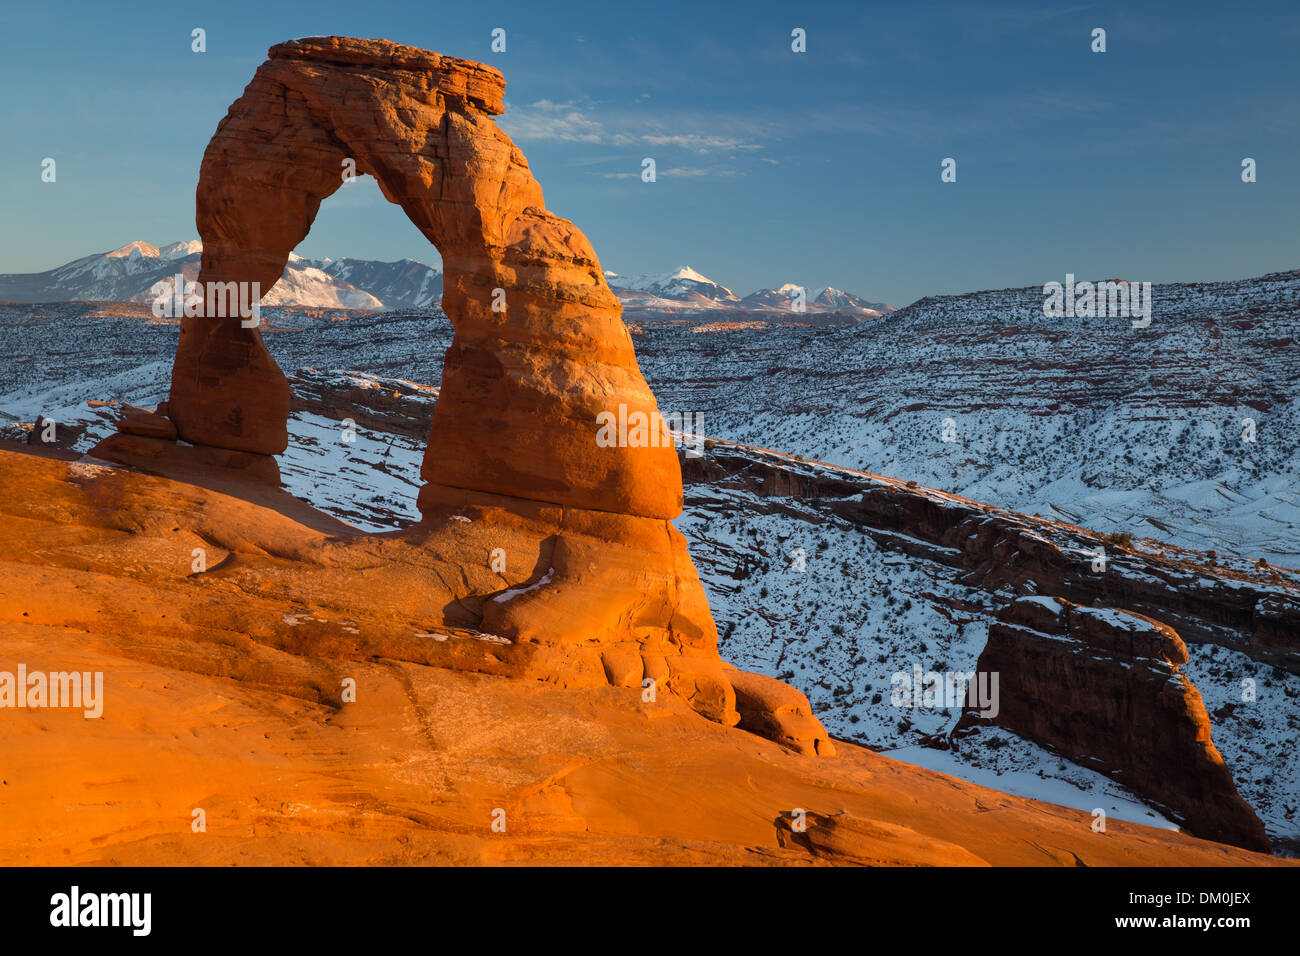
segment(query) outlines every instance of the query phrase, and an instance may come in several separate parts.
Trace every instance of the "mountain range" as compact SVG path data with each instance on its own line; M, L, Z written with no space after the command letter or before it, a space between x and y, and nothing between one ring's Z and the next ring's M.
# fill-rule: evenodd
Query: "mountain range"
M88 255L45 272L25 274L0 274L0 301L21 302L94 301L152 302L160 282L170 287L177 273L194 282L200 267L202 242L191 240L159 246L136 240L110 252ZM383 311L426 307L441 300L443 276L440 270L411 259L383 262L350 258L310 259L291 254L280 281L262 297L263 305ZM892 307L830 287L808 288L787 283L743 297L685 265L666 273L629 277L606 271L605 277L625 308L639 314L717 312L797 312L802 294L803 311L815 313L840 312L871 319L892 311Z
M190 282L198 277L202 248L201 240L193 240L157 246L138 240L106 253L88 255L43 273L0 275L0 300L24 302L89 301L120 301L149 302L156 296L158 283L170 286L179 272ZM385 263L354 259L308 259L292 254L280 281L262 297L262 305L377 310L423 307L440 298L443 280L440 271L412 260Z
M852 294L830 287L810 288L787 282L775 288L764 288L743 297L687 266L681 266L669 272L630 277L606 270L605 277L625 308L649 312L703 311L710 310L757 312L771 311L794 312L802 295L804 311L812 312L850 312L874 319L894 309L885 303L871 302Z

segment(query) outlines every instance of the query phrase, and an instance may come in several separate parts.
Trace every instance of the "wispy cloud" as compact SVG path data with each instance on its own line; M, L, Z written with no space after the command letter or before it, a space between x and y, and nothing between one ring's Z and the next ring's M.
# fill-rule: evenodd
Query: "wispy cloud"
M738 138L712 135L686 134L642 134L638 140L634 136L629 138L651 145L671 145L702 153L718 150L728 151L735 150L756 150L764 148L761 144L748 143Z
M730 167L672 167L656 171L656 177L681 177L690 178L708 176L736 176L742 174L737 170ZM603 173L604 178L611 179L639 179L642 174L638 172Z
M538 141L576 142L624 147L634 146L675 148L699 154L760 150L765 147L751 134L753 130L716 132L717 127L734 122L734 117L680 114L669 117L620 115L588 104L572 101L560 103L544 99L529 105L509 107L498 123L513 138L521 142Z
M593 143L604 143L606 135L602 124L590 118L573 103L556 103L546 98L527 107L513 108L499 121L499 125L514 138L521 141L550 141Z

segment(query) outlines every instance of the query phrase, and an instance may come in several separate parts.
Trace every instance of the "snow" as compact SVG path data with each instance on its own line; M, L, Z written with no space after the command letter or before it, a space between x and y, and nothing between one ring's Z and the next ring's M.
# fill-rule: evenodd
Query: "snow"
M676 328L646 321L637 339L639 361L662 406L701 412L712 435L875 473L902 476L976 500L995 502L1025 513L1054 514L1102 532L1156 537L1180 547L1233 553L1291 567L1300 566L1300 444L1290 438L1300 432L1300 275L1286 275L1201 286L1155 286L1156 319L1141 341L1131 327L1043 317L1041 290L1007 290L923 301L874 321L811 334L796 328L729 329L682 348ZM1257 422L1256 442L1242 441L1242 420ZM952 441L942 438L949 421Z
M991 601L982 609L970 602L980 597L959 584L960 572L886 549L848 523L827 518L826 512L796 499L772 499L718 487L690 485L685 513L676 523L687 539L719 629L721 655L739 667L783 679L803 691L831 734L866 745L890 757L1013 794L1090 812L1100 806L1109 817L1171 828L1175 826L1132 793L1105 777L1002 729L982 727L960 741L957 753L918 745L920 737L947 734L959 716L959 708L891 707L892 676L897 673L974 671L996 609ZM796 571L796 548L803 553L802 571Z
M385 531L420 520L415 501L420 487L419 470L424 450L424 442L406 436L374 432L361 427L354 428L355 441L345 442L342 421L298 411L291 416L289 447L280 458L281 477L287 491L364 531Z
M543 577L533 584L524 587L508 589L493 597L492 601L503 604L507 603L516 597L542 588L552 581L556 570L552 566Z
M1032 603L1052 612L1054 615L1059 616L1065 607L1054 597L1031 596L1021 599L1026 603Z
M1212 723L1212 739L1233 774L1240 794L1254 807L1271 835L1285 839L1285 847L1293 855L1300 854L1300 755L1296 744L1300 737L1300 676L1260 663L1242 653L1216 645L1189 645L1190 661L1181 668L1200 693Z
M187 241L179 241L160 247L158 251L161 259L170 261L185 258L191 255L202 253L202 240L195 239Z
M142 241L134 241L106 254L107 258L139 257L158 258L159 254L158 248Z
M1056 756L1004 731L992 731L989 739L1005 742L991 756L986 765L973 765L952 752L917 746L882 752L891 758L963 779L980 786L1093 814L1097 808L1103 810L1107 819L1121 820L1171 830L1179 830L1177 825L1142 802L1139 797L1100 773L1068 763Z
M688 266L680 266L668 272L648 275L641 275L629 278L619 277L618 286L625 289L651 293L655 296L669 299L686 297L695 294L706 298L728 301L739 301L739 296Z
M718 285L710 279L688 266L680 266L665 273L636 276L628 280L624 287L646 291L653 291L663 289L672 285L681 279L702 284Z
M344 285L340 280L315 267L295 268L289 267L270 291L264 291L261 300L263 305L306 305L314 307L377 310L383 309L383 302L366 292Z
M430 305L441 290L441 272L411 257L390 263L344 258L309 258L290 252L285 272L269 304L322 308L416 308ZM80 300L145 301L149 286L160 280L169 280L185 259L196 263L203 246L198 238L157 246L137 240L108 253L86 256L41 274L0 276L0 299L47 302ZM669 314L699 310L760 308L765 294L789 299L797 287L788 283L779 290L761 290L744 300L693 268L684 265L663 273L626 277L606 269L605 276L628 308ZM824 311L827 307L876 317L890 307L870 303L826 286L810 299L810 312ZM336 279L337 284L299 274L312 267ZM356 287L363 295L338 286L345 283ZM148 282L131 280L150 273ZM179 264L168 272L171 263Z
M183 271L188 281L196 280L202 242L196 239L175 242L158 247L138 239L108 253L86 256L41 274L0 276L0 299L40 302L87 300L151 302L158 282L172 286L176 274ZM380 310L387 301L399 306L427 306L440 290L440 272L410 259L387 264L361 260L307 259L290 252L284 274L272 289L263 289L263 305ZM350 276L364 271L363 289L347 281Z

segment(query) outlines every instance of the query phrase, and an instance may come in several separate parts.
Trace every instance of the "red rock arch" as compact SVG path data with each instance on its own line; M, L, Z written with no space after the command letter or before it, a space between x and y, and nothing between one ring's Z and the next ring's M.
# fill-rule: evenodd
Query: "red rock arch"
M290 541L245 542L213 583L203 583L207 623L299 653L392 658L571 686L611 685L677 697L709 719L753 730L803 753L830 754L834 748L803 695L773 679L737 671L720 660L716 627L684 539L671 523L683 507L681 475L673 446L603 447L597 440L600 413L659 415L656 403L637 365L629 334L590 243L572 224L549 213L523 155L490 118L502 111L503 78L489 67L383 41L326 36L278 44L223 120L204 155L197 194L197 221L204 247L199 281L275 285L293 248L306 236L323 200L341 187L345 159L370 175L441 252L445 271L443 307L455 326L422 470L421 523L385 536L324 532L319 514L276 489L248 491L247 479L275 484L274 455L286 449L289 387L255 327L244 328L238 315L184 317L168 401L158 414L131 412L91 455L228 487L292 516ZM283 620L250 618L238 610L248 594L273 596L299 611ZM510 554L504 569L487 560L496 551ZM364 580L366 598L352 592Z
M322 201L341 186L345 160L374 176L387 199L398 204L441 254L445 272L444 308L457 330L444 367L443 387L422 469L425 482L604 511L672 519L682 510L680 471L672 448L597 448L596 415L610 409L657 413L656 401L640 373L618 303L585 236L569 222L545 211L542 192L521 152L490 118L503 111L504 79L490 67L384 41L325 36L278 44L219 126L205 153L197 193L197 225L204 244L200 282L258 282L264 294L278 280L291 251L306 237ZM255 328L244 328L237 318L184 318L167 409L182 438L196 444L273 456L286 448L290 388ZM506 311L493 311L494 296Z

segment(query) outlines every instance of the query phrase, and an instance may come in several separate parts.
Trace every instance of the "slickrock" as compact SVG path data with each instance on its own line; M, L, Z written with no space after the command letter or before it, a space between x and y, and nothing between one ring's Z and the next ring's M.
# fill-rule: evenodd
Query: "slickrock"
M123 416L117 423L117 429L123 433L171 441L177 440L178 434L175 425L165 414L160 414L142 409L128 406L123 409Z
M201 445L191 445L164 436L164 430L156 421L169 421L156 415L148 419L129 417L118 423L119 432L98 443L88 454L90 458L116 462L178 478L189 478L205 482L211 477L225 475L235 481L252 481L277 489L280 484L280 473L276 459L271 456Z
M833 760L812 759L704 716L677 693L647 697L636 676L664 667L654 656L609 649L585 683L511 680L555 650L436 622L455 613L476 617L457 566L437 562L407 533L366 537L278 490L247 481L228 491L22 445L0 451L0 670L102 672L102 716L90 720L73 707L0 710L5 785L0 788L0 863L71 865L754 864L1249 865L1287 862L1173 832L1115 821L1096 834L1086 813L998 793L841 743ZM453 522L486 544L501 530L477 519ZM795 808L806 809L807 842L796 842L786 822ZM193 830L196 808L205 811L206 830ZM532 533L519 516L518 537Z
M781 846L804 846L816 857L841 865L898 866L941 866L986 867L990 864L961 846L918 833L910 828L882 821L862 818L846 811L829 815L805 811L801 814L784 814L776 821Z
M491 67L381 40L324 37L277 44L224 118L204 154L197 191L197 221L203 242L200 313L183 318L167 407L156 413L130 410L114 436L92 449L92 456L225 489L230 481L279 482L274 456L286 448L290 390L251 320L210 290L246 282L270 291L325 199L345 184L345 174L370 174L440 252L445 268L443 308L455 326L421 471L421 524L397 540L358 536L293 544L295 559L329 568L363 569L384 598L355 616L359 644L372 639L389 654L578 686L611 683L681 696L697 711L729 727L742 719L717 649L717 631L682 535L670 524L683 508L682 482L675 449L657 430L660 411L640 371L617 300L587 239L573 224L548 212L524 156L491 119L503 110L504 79ZM261 569L258 551L239 558L231 574L256 575L285 599L348 613L347 587L323 593L324 579L286 567ZM804 703L802 713L764 716L761 703L749 707L748 725L806 753L830 754L830 740ZM394 650L394 630L368 619L376 612L395 614L408 641L437 627L466 628L489 637L488 644L453 642L428 651ZM628 426L615 442L597 441L604 413ZM309 615L303 635L330 629Z
M1178 668L1188 660L1186 647L1173 628L1130 611L1079 606L1060 598L1023 597L1006 606L990 629L988 643L978 662L978 671L999 674L1000 696L996 723L1065 754L1068 758L1110 774L1133 789L1165 805L1197 836L1268 853L1266 830L1252 808L1239 796L1230 771L1211 739L1211 725L1199 692Z

